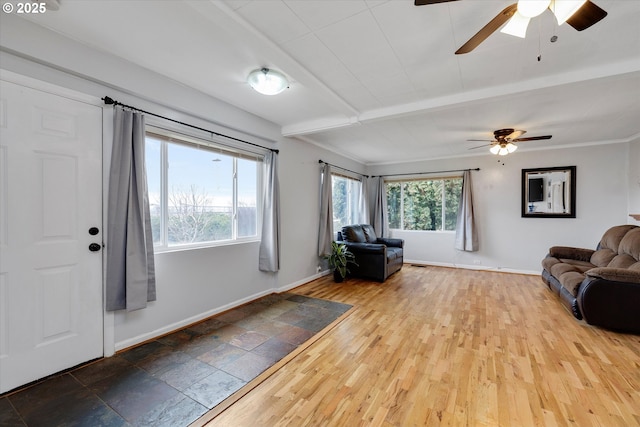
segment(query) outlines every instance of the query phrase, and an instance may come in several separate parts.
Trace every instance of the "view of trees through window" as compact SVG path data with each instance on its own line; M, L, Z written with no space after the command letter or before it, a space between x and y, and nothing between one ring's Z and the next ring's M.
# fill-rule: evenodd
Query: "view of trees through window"
M453 178L422 180L386 182L389 226L394 229L415 230L455 230L460 196L462 187L462 178Z
M154 246L167 247L257 237L258 181L259 160L242 158L234 153L210 149L168 140L152 134L147 134L146 149L147 176Z
M355 224L359 222L359 203L360 191L362 183L358 180L339 175L332 175L332 203L334 224L333 222L334 231L340 231L342 227L346 225Z

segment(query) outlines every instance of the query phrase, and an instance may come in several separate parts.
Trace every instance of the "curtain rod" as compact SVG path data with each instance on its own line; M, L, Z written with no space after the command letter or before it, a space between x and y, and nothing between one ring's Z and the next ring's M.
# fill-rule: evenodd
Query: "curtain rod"
M347 169L336 165L331 164L322 160L317 161L321 164L323 163L339 169L353 173L359 175L363 177L369 177L368 175L364 175L364 174Z
M279 149L274 149L257 144L210 130L183 122L150 112L134 107L121 103L105 95L102 99L106 105L112 105L117 106L119 105L126 108L153 116L176 123L182 125L202 131L218 136L254 146L264 149L269 150L277 154L279 153Z
M380 175L378 176L385 177L398 176L419 175L427 174L444 173L456 172L473 171L480 171L480 168L468 168L468 169L446 170L436 171L426 172L408 173L396 174Z

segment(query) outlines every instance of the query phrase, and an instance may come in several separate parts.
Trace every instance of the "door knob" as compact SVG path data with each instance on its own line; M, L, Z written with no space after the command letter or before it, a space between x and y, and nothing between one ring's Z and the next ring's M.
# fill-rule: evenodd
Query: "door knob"
M97 243L91 243L89 246L89 250L92 251L99 251L101 249L101 245Z
M95 227L91 227L88 231L90 235L97 235L99 232L99 228Z

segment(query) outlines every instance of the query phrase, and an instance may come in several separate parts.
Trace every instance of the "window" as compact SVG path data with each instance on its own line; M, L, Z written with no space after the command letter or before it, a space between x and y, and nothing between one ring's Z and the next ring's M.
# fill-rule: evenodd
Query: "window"
M332 174L332 193L333 223L334 231L339 231L344 225L356 224L360 222L359 202L362 183L358 180L342 175Z
M414 230L456 230L457 213L462 187L462 177L440 178L436 179L386 182L389 226L393 229Z
M209 246L213 244L245 240L254 240L258 239L259 185L261 160L241 153L206 145L197 145L197 141L185 136L184 140L155 133L148 132L146 136L146 164L153 239L156 249L164 249L189 246Z

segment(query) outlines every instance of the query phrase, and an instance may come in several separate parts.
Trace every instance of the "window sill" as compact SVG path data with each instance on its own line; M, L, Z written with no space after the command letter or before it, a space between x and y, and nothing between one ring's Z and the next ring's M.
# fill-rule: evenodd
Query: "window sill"
M208 242L200 244L196 244L180 245L168 247L154 246L154 254L168 253L189 251L196 250L210 249L220 247L224 247L228 246L249 244L260 243L260 239L252 238L253 239L239 240L233 240L216 242L214 243Z
M455 230L413 230L393 229L389 229L392 233L396 232L403 233L420 233L439 234L455 234Z

